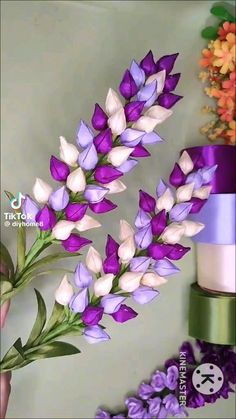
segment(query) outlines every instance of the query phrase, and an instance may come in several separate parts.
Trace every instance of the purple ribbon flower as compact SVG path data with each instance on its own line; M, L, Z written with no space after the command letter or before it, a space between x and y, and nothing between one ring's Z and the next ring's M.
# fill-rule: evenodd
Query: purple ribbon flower
M54 211L50 209L46 204L37 214L35 218L36 222L39 223L39 228L43 231L51 230L55 225L57 221L56 215L55 215Z
M67 178L70 173L70 170L66 163L65 163L58 159L54 156L51 156L50 163L50 168L51 176L57 181L66 181Z
M145 192L141 190L139 192L139 207L145 211L150 213L151 212L155 211L156 201L152 196Z
M100 131L100 130L104 130L107 126L107 122L108 118L106 114L100 106L100 105L96 103L95 106L95 107L91 122L92 122L93 128Z
M107 154L112 148L112 133L110 128L109 128L104 131L100 132L94 139L94 144L98 153L105 154Z
M89 208L95 213L99 214L100 213L106 213L113 210L113 209L117 208L117 205L111 202L111 201L104 198L103 200L97 203L91 203L89 204Z
M135 82L129 70L126 70L123 77L121 82L119 88L121 94L125 99L129 99L135 95L138 91L138 87Z
M67 220L76 222L77 221L81 220L84 216L87 210L88 206L88 204L73 203L69 203L65 210L65 213Z
M126 306L125 304L121 304L121 305L117 311L111 314L111 315L116 322L123 323L134 318L139 314L130 307Z
M68 239L61 241L62 245L66 251L71 252L76 252L81 248L91 243L92 243L92 241L86 238L82 237L77 234L72 233L69 237Z
M148 76L149 76L156 73L157 71L157 67L155 62L154 59L152 51L150 50L145 57L141 60L140 65L140 66L144 71L147 77Z
M123 173L111 166L100 166L96 168L95 171L94 177L96 181L102 183L102 184L106 184L112 182L112 181L117 179L123 175Z
M83 323L89 326L97 325L100 321L102 318L104 310L102 307L87 306L84 311L81 317Z

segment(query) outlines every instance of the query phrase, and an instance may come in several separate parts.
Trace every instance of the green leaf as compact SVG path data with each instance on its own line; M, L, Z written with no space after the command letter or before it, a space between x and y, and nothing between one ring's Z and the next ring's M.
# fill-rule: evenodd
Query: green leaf
M47 323L46 327L45 332L50 330L53 329L54 326L61 321L64 316L64 306L56 302L55 301L51 315Z
M30 270L33 269L37 269L46 264L53 263L64 258L72 257L77 256L77 258L80 254L81 253L77 253L59 252L61 253L56 253L42 258L38 261L34 263L30 266Z
M11 348L8 351L5 355L1 362L2 365L4 362L4 366L7 366L8 368L24 361L25 359L24 353L21 340L22 339L18 338Z
M33 327L29 337L25 346L25 348L26 348L32 345L37 338L38 338L42 331L46 322L46 314L47 316L46 310L46 306L44 301L40 293L35 289L36 296L37 300L38 308L37 316Z
M218 27L208 26L210 27L207 27L201 31L201 35L204 39L215 40L218 36Z
M25 262L26 241L26 231L25 226L22 226L21 223L18 227L17 232L17 268L18 272L21 272L23 270Z
M213 6L210 11L211 13L212 14L218 18L224 20L224 21L235 22L235 19L233 15L231 15L224 6L216 5L217 6Z
M12 259L10 254L8 250L2 242L0 242L0 257L1 263L2 263L7 266L7 267L10 271L10 275L12 276L14 272L14 267Z
M13 194L11 192L4 190L6 191L4 191L7 197L10 201L15 198Z
M74 346L68 343L59 341L54 341L56 342L48 343L36 349L36 350L31 352L26 355L27 360L31 360L36 361L34 360L49 358L76 354L80 353L80 350Z
M12 290L13 287L11 282L9 281L7 277L2 274L0 274L0 293L1 297L2 295L7 293Z

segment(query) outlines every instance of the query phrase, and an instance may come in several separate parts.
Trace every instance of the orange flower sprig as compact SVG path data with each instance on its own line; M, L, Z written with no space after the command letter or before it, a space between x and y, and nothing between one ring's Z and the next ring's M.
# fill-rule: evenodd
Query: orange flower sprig
M219 139L223 139L225 144L236 145L236 111L235 102L236 80L236 64L235 60L236 48L236 24L231 21L221 21L220 26L215 28L215 34L211 28L206 28L202 33L203 37L208 38L212 35L207 48L203 49L202 53L202 57L199 62L200 66L205 70L200 72L199 77L203 82L207 82L208 86L204 90L208 97L216 99L216 107L210 106L204 106L202 110L205 113L214 114L214 119L203 126L200 130L202 134L206 135L209 141L214 142ZM208 30L208 36L205 36Z

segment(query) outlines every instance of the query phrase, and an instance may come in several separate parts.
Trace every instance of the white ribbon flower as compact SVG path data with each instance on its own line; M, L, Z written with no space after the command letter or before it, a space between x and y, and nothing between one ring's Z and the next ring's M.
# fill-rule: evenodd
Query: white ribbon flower
M112 274L110 273L102 276L94 283L94 293L96 297L100 297L109 294L110 291L112 287L114 277L116 277Z
M160 276L154 272L147 272L147 274L146 272L142 278L141 283L141 284L146 286L153 287L159 286L168 282L169 281L165 278Z
M157 122L157 124L161 124L163 122L173 114L173 111L169 109L167 109L159 105L155 105L151 107L145 112L145 116L155 119Z
M98 251L94 248L91 246L88 251L86 257L86 264L89 269L96 274L96 273L100 273L102 270L103 263L102 262L102 258Z
M118 179L115 180L107 184L102 185L109 190L108 194L113 194L122 192L128 188L126 186L123 182Z
M121 245L120 244L118 251L118 255L121 260L122 263L126 263L130 261L133 257L135 253L136 249L134 238L131 234Z
M191 197L192 199L194 187L194 183L190 183L179 187L176 191L176 198L178 203L189 201L190 201Z
M77 162L79 154L79 152L75 145L67 142L67 140L62 136L60 136L60 158L66 163L70 166L75 167L78 165Z
M86 179L83 171L80 167L71 172L67 178L66 184L69 189L73 192L75 193L79 192L83 192L86 186Z
M110 88L108 91L107 98L106 96L105 108L108 115L110 116L117 112L119 110L123 108L122 102L121 101L118 95L114 90Z
M206 185L208 186L202 186L201 188L197 189L193 192L193 197L195 197L201 199L201 200L208 199L211 191L212 187L211 185Z
M86 231L91 229L100 227L102 225L97 220L90 216L86 215L84 215L84 217L80 220L75 223L75 225L76 229L80 232Z
M131 148L124 146L117 146L119 147L115 147L108 153L107 158L110 163L115 167L119 167L120 166L127 161L128 158L133 151L133 148Z
M69 303L74 293L73 288L69 281L67 279L67 275L65 275L62 280L60 284L55 293L55 301L64 306L67 306Z
M147 116L141 116L132 126L132 128L142 131L144 131L147 133L149 133L153 131L158 123L159 123L157 119Z
M184 226L184 235L188 237L191 237L199 233L205 226L204 224L197 222L196 222L189 220L184 220L182 223L183 228Z
M157 199L156 206L157 210L159 211L163 210L170 211L173 206L175 201L174 200L173 196L170 189L168 187L165 192L164 192L162 196Z
M125 113L123 108L122 108L118 110L113 114L112 114L108 120L108 125L114 135L120 135L126 128L126 122Z
M186 175L188 174L193 170L194 166L193 162L191 158L187 152L188 151L184 151L181 155L179 161L178 160L178 165L179 165L183 173Z
M53 227L52 232L53 237L59 240L66 240L70 235L72 231L75 227L75 223L71 221L63 220L59 221L58 221L56 225Z
M127 221L122 219L121 221L120 219L120 227L119 234L119 238L122 242L126 240L129 237L134 235L134 231L132 227Z
M171 223L164 231L161 236L161 239L166 243L170 244L174 244L178 243L184 234L185 232L185 228L183 225L173 222L175 223Z
M164 87L166 75L166 71L164 70L162 70L157 73L152 75L149 77L148 78L145 84L147 85L148 84L152 83L154 80L157 81L157 94L160 95L158 94L162 93Z
M127 272L122 275L119 280L119 287L123 290L127 292L132 292L136 290L140 285L140 282L142 278L143 274L144 273L132 272Z
M33 194L35 198L39 203L43 204L47 203L50 196L53 190L53 188L47 183L41 179L37 177L34 185L33 188Z

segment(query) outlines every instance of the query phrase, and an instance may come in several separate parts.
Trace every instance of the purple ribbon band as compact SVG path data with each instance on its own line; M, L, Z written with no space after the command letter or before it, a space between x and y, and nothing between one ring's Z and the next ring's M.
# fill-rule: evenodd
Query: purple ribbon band
M223 245L224 244L236 244L236 222L235 218L236 204L236 194L213 194L209 196L208 201L198 214L192 214L190 218L191 220L203 223L205 227L202 231L192 238L195 242Z
M201 168L205 166L212 166L217 164L218 166L212 181L211 183L212 187L211 194L230 193L236 193L236 147L229 145L207 145L205 146L199 146L188 148L186 150L190 156L194 163L195 170Z

